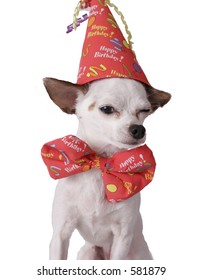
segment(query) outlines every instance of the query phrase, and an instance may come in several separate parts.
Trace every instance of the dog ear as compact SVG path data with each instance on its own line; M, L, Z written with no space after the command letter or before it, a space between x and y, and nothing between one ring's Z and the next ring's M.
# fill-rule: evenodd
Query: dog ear
M153 112L159 108L159 107L163 107L164 105L168 103L171 98L171 94L168 93L151 87L152 86L144 85L145 88L148 96L148 99L151 104Z
M44 78L43 81L45 87L50 97L55 104L60 107L61 110L66 113L71 114L75 113L75 108L76 100L79 94L83 94L87 93L88 89L88 84L83 85L79 85L64 81L55 79L53 78Z

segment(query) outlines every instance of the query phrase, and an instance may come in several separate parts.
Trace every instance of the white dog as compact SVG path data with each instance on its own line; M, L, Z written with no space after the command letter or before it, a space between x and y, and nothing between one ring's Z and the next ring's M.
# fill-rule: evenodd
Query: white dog
M106 199L101 176L101 171L96 169L92 169L87 172L81 173L58 181L53 206L53 236L50 245L50 259L60 260L67 259L69 243L73 231L77 229L85 240L85 244L78 253L78 259L99 259L122 260L130 259L145 260L153 259L142 232L143 227L140 212L140 193L139 193L124 201L116 203L110 203ZM116 152L133 148L145 142L146 135L143 123L146 117L155 111L158 107L163 106L170 100L170 94L153 89L134 80L123 78L109 78L100 80L84 85L78 85L50 78L44 78L44 84L51 99L65 112L69 114L75 113L79 121L79 126L77 136L88 144L99 155L105 157L110 156Z

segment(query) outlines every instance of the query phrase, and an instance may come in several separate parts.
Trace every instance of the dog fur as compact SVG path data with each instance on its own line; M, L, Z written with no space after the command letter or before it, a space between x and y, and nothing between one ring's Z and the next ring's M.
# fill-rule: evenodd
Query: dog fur
M85 245L79 250L78 259L91 260L97 259L124 260L130 259L143 260L150 260L152 257L142 232L143 228L141 215L139 210L140 206L140 193L124 201L113 204L106 200L100 170L92 169L90 171L59 180L57 186L53 206L53 236L50 245L50 259L59 260L67 259L69 243L73 231L77 229L85 241ZM146 117L155 111L157 108L162 107L169 101L171 96L167 93L142 84L134 80L122 78L111 78L95 81L89 84L81 85L77 85L67 82L51 78L44 78L44 84L51 99L65 112L69 114L75 113L79 121L77 136L84 141L94 150L100 155L104 157L110 156L116 152L133 148L140 145L145 142L146 134L143 128L142 135L138 137L133 134L131 127L136 126L143 127L143 123Z

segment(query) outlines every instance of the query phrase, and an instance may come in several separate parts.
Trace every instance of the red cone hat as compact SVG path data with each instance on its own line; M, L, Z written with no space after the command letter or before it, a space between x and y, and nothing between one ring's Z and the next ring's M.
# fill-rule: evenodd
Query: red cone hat
M77 82L79 84L84 84L96 80L105 78L118 77L128 78L145 83L145 84L150 85L144 73L137 60L135 55L130 46L125 39L119 27L108 6L108 1L102 0L83 0L81 7L90 7L89 17L87 27L81 58Z

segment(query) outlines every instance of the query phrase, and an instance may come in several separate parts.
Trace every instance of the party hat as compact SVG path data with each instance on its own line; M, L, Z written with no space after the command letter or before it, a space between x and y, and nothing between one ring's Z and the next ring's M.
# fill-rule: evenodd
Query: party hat
M115 19L108 6L108 5L115 6L108 0L80 0L80 8L85 8L90 7L89 16L86 33L84 41L77 80L77 84L84 84L95 80L114 77L127 78L133 79L144 83L150 85L142 69L139 64L133 51L131 42L127 42L122 33Z

